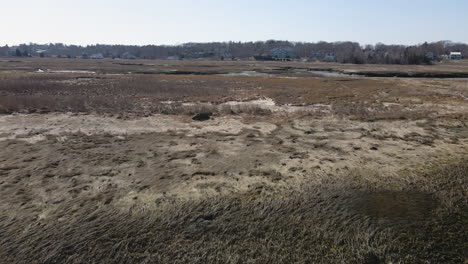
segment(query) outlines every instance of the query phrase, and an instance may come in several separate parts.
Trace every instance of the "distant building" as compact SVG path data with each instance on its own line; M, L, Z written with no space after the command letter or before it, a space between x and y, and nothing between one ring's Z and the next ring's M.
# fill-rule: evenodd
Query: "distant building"
M103 54L99 53L91 55L91 57L89 58L94 59L104 59L104 58Z
M167 57L167 60L180 60L182 59L178 56L174 55L175 56L171 56Z
M9 48L8 52L8 56L17 56L17 51L16 53L17 47L15 46L13 46Z
M311 51L310 56L310 58L315 59L322 59L324 56L322 52L318 51Z
M234 60L234 56L230 53L226 52L222 54L221 53L220 59L223 60L227 59Z
M201 59L205 58L214 57L215 55L215 53L211 51L207 52L203 51L199 51L197 52L191 52L187 54L184 55L184 59L186 56L186 58Z
M133 55L128 52L126 52L122 54L121 57L123 59L136 59L137 57Z
M327 53L326 55L325 53L324 60L324 61L328 61L332 62L336 61L336 57L334 53Z
M425 57L432 61L435 59L434 53L432 52L427 52L425 55Z
M334 53L328 53L324 51L312 51L310 54L310 58L315 59L321 61L328 61L333 62L331 61L336 61L336 57Z
M440 56L441 60L448 60L449 59L449 55L444 54Z
M295 54L293 49L288 47L284 48L275 48L271 50L270 49L269 56L270 56L275 59L280 60L288 60L295 57Z
M451 52L449 57L450 57L451 60L460 60L464 57L462 57L462 53L460 52Z

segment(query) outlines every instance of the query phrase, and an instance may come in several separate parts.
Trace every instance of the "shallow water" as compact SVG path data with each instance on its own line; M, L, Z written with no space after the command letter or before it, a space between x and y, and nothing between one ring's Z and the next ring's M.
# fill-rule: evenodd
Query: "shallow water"
M38 73L87 73L94 74L97 73L93 71L81 70L52 70L48 69L46 70L39 69L35 72Z
M323 71L309 70L308 73L311 73L317 75L321 77L347 77L354 76L351 74L339 73L337 72Z
M221 75L226 76L244 76L261 77L269 77L274 76L271 74L263 73L255 71L243 71L241 72L237 72L225 74L221 74Z

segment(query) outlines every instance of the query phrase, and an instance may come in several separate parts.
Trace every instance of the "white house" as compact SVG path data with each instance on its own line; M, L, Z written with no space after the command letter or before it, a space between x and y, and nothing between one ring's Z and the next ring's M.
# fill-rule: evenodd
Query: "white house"
M324 57L324 61L327 61L332 62L336 61L336 57L334 53L327 53Z
M460 60L464 57L462 57L462 53L460 52L451 52L449 58L452 60Z
M179 56L175 55L173 56L171 56L167 57L167 60L181 60L181 58Z
M91 55L91 59L104 59L104 58L103 54L99 53Z
M295 57L295 54L293 49L289 47L285 47L287 48L275 48L271 50L270 49L269 55L274 58L276 59L283 60L293 58Z
M122 54L121 57L123 59L137 59L137 57L133 55L128 52L126 52Z

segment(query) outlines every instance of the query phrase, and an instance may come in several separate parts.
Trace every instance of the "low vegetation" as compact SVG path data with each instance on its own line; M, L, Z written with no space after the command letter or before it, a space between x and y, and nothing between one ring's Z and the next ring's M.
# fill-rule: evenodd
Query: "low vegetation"
M462 263L467 259L466 250L467 188L468 166L465 160L424 172L424 177L408 177L394 178L388 183L374 183L373 174L365 175L327 178L323 184L304 187L299 190L293 188L289 191L272 193L259 188L249 193L183 202L166 201L161 203L122 209L106 202L106 196L97 196L88 200L72 201L47 214L47 219L12 217L3 216L0 220L1 244L0 258L11 263L115 263L314 263Z
M324 78L313 77L305 72L286 69L272 70L269 64L252 66L262 71L276 72L273 76L211 75L181 75L163 74L165 70L156 74L162 68L158 67L151 68L155 74L119 74L125 68L115 68L114 64L105 63L99 67L104 73L75 73L70 68L73 64L51 60L49 65L57 68L61 66L71 72L57 73L41 73L21 72L22 63L34 68L39 61L33 60L31 65L27 62L17 63L13 68L19 71L0 73L0 113L22 112L27 113L65 112L84 113L131 114L140 116L154 114L192 114L198 111L205 110L221 115L246 113L264 115L269 113L268 109L252 106L232 106L219 104L230 101L245 101L270 98L278 105L304 106L320 104L333 106L333 110L337 116L352 116L359 119L395 119L408 117L412 119L427 115L428 109L414 107L419 105L424 107L424 102L456 104L468 96L463 80L411 79L346 77ZM215 64L212 68L226 72L253 69L245 64L225 64L219 65ZM172 64L171 69L186 71L187 67L199 70L209 69L208 64ZM80 70L94 70L95 64L82 64ZM137 64L123 67L142 67ZM389 107L385 106L388 102L393 105Z
M350 72L386 74L390 72L429 74L464 74L467 64L459 63L419 67L322 64L292 62L209 62L203 61L165 62L32 58L0 62L0 222L0 263L344 263L364 264L391 263L463 263L467 262L468 176L468 88L464 79L365 77L358 75L343 75Z

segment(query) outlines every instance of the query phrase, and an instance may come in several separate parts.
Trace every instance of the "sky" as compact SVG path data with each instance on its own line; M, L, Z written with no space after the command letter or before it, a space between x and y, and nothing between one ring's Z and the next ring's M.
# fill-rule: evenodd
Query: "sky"
M380 42L387 44L404 44L409 45L444 40L468 43L468 0L281 0L147 0L24 0L20 1L0 0L0 45L16 45L22 43L58 43L84 45L92 44L161 45L172 45L191 42L234 41L282 40L316 42L321 41L354 41L364 44L374 44Z

